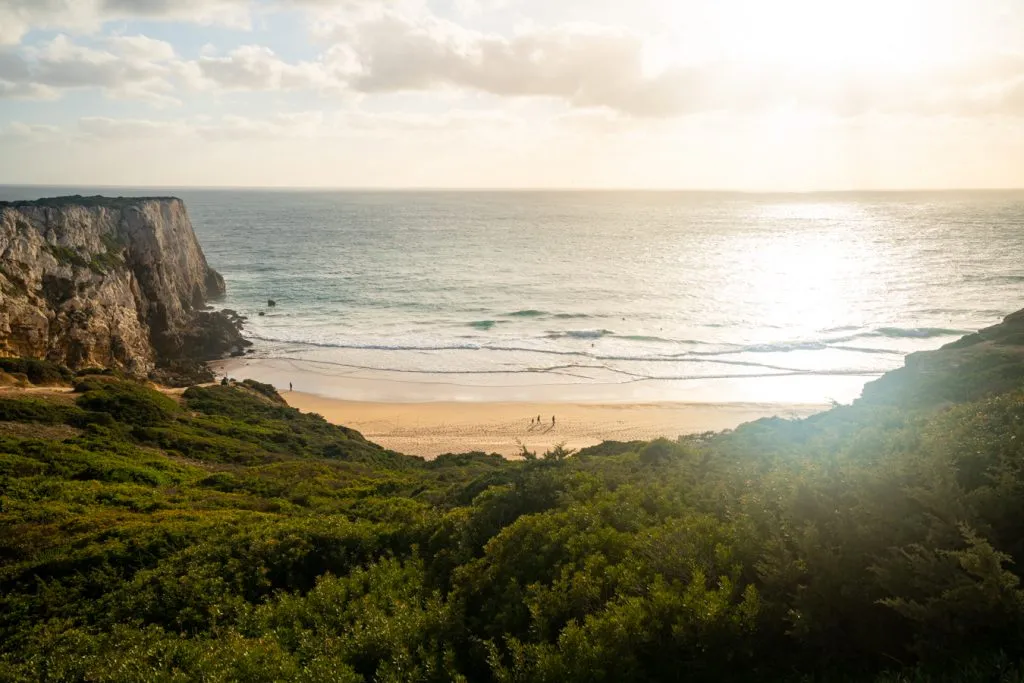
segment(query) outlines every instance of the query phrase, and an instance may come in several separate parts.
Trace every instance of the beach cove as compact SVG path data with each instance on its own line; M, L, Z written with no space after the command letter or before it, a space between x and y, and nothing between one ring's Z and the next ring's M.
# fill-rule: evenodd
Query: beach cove
M801 418L828 409L828 403L714 400L715 393L692 393L695 401L665 400L660 387L581 384L545 385L452 384L441 377L423 377L419 382L389 377L387 373L366 371L344 376L327 373L318 365L285 360L252 358L221 361L210 364L218 376L255 380L275 385L288 404L305 412L320 414L331 423L353 428L370 440L392 450L431 459L446 453L485 452L515 458L524 448L541 454L557 445L576 450L608 441L637 441L730 429L764 417Z
M604 441L646 441L661 437L675 438L679 435L731 429L743 423L766 417L778 416L790 418L804 417L828 408L824 406L785 406L758 404L694 404L672 403L633 404L534 403L379 403L343 401L297 392L281 393L291 406L307 412L320 414L330 422L356 429L368 439L389 449L430 459L446 453L485 452L511 457L518 456L523 447L540 454L560 444L574 450L597 445Z

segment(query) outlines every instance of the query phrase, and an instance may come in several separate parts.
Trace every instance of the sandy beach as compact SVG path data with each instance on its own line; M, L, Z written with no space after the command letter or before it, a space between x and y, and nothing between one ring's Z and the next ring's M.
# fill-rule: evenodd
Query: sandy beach
M760 395L725 401L692 386L684 400L663 400L641 383L619 384L539 384L534 377L521 378L518 384L500 384L500 377L486 377L492 384L456 384L430 373L411 379L409 375L287 359L246 358L215 362L210 365L218 374L240 379L250 378L275 385L289 404L303 411L320 414L333 423L356 429L373 442L403 453L431 458L442 454L480 451L514 457L525 447L540 454L561 442L574 450L608 441L643 440L734 428L743 423L766 417L799 418L826 410L830 405L788 397L784 391L777 400L762 400ZM292 381L297 391L288 391Z
M358 430L371 440L393 450L429 458L445 453L478 451L513 456L520 451L520 444L540 453L561 442L574 449L595 445L605 440L646 440L662 436L674 438L682 434L734 428L740 424L767 416L804 417L828 407L808 405L655 403L651 404L515 403L475 402L391 403L344 401L298 392L282 392L289 404L303 411L318 413L330 421ZM540 414L540 423L532 422Z

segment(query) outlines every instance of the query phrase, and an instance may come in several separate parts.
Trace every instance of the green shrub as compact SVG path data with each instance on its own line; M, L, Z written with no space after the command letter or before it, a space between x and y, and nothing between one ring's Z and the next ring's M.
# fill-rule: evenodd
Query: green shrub
M140 384L92 375L78 382L78 406L59 396L7 394L0 400L0 680L368 680L391 681L838 681L1019 681L1024 651L1024 393L1013 392L936 411L895 405L839 407L805 420L764 419L722 434L597 446L569 458L567 448L528 463L479 453L448 455L430 463L386 451L351 431L289 408L253 386L192 388L185 392L185 408Z
M52 245L46 245L46 250L57 260L58 264L65 265L70 265L76 267L87 267L90 263L83 258L76 249L62 246Z
M62 424L80 418L82 411L72 406L40 398L14 398L0 397L0 421L49 424L53 425Z
M246 379L241 384L245 387L249 388L278 403L284 404L286 403L273 385L261 383L251 379Z
M12 374L24 374L31 383L38 385L57 385L70 383L75 375L67 368L51 362L43 360L16 358L0 358L0 370Z
M132 382L111 380L85 380L75 384L75 391L81 394L76 401L80 407L93 412L107 413L120 422L138 425L162 425L173 419L180 410L178 404L172 399L157 391Z

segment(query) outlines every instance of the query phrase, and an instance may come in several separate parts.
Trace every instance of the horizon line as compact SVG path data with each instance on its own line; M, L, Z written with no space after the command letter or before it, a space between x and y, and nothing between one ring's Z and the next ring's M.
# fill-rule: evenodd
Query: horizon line
M1024 191L1024 187L981 187L917 188L801 189L797 190L685 188L661 187L541 187L515 186L493 187L397 186L339 186L233 185L117 184L12 183L0 182L0 187L21 188L112 189L137 190L175 189L186 190L284 191L369 192L534 192L568 193L633 192L707 194L770 195L856 194L861 193L906 193L1009 192Z

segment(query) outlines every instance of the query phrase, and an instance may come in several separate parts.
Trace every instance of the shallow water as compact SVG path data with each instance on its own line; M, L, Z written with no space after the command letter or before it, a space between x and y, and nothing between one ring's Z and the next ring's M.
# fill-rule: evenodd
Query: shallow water
M389 380L391 398L403 398L402 385L437 385L438 399L475 395L471 388L534 387L542 394L557 386L575 398L621 393L630 399L819 401L852 399L869 378L902 364L905 353L939 346L1024 306L1024 194L1018 192L883 194L769 195L618 192L354 192L187 190L160 189L184 197L210 263L226 277L230 294L224 304L250 316L248 327L259 356L317 362L316 371L348 375L354 371ZM0 198L67 194L67 188L5 188ZM106 194L155 194L155 190L102 190Z

